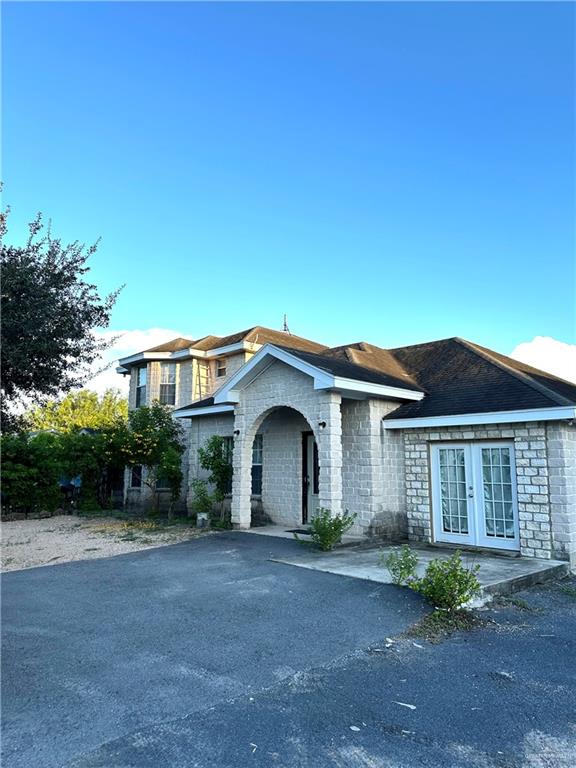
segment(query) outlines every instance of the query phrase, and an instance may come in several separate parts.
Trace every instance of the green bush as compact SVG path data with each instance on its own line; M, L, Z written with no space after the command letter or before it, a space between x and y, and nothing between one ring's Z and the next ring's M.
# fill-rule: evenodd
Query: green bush
M62 501L62 495L57 481L62 473L62 464L58 447L58 437L50 433L29 437L25 434L8 434L2 437L1 443L2 457L1 478L3 513L15 512L34 513L44 511L54 511Z
M462 562L460 552L456 551L451 557L445 560L435 559L430 562L423 577L410 581L409 586L422 595L437 608L452 611L456 610L482 592L476 574L481 567L477 564L471 569L465 567Z
M192 486L192 510L197 514L201 513L210 514L213 507L213 500L208 491L206 482L199 479L194 479L191 484Z
M310 526L311 536L313 543L319 547L322 551L329 551L333 549L334 545L340 542L344 533L350 529L357 515L346 512L342 515L336 515L332 516L330 510L325 508L320 508L318 512L312 519Z
M405 585L410 586L410 582L416 577L416 569L418 561L418 557L416 553L411 550L408 545L404 545L399 549L394 550L386 556L383 553L380 558L380 564L386 567L391 575L393 583L400 586Z

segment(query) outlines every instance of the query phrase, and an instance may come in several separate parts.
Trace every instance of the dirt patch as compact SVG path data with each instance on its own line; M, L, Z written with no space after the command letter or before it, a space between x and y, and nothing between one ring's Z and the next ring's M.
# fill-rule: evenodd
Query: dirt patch
M473 612L462 609L453 612L437 610L429 614L408 629L405 633L405 637L426 639L430 642L440 642L456 632L461 632L487 626L489 622Z
M0 526L1 538L1 570L7 571L79 560L99 558L167 545L189 540L208 533L185 524L164 525L151 521L123 520L107 517L85 519L73 516L59 516L45 519L2 522Z

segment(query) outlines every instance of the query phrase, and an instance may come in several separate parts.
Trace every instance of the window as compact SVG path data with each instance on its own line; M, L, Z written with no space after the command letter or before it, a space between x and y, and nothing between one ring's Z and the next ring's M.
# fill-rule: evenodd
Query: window
M141 488L142 484L142 466L138 465L131 468L130 483L130 488Z
M227 436L223 438L223 455L226 461L232 466L233 460L234 438ZM228 485L226 489L227 494L232 494L232 477L231 475Z
M226 376L227 368L225 359L220 359L216 361L216 375L218 378Z
M156 486L156 490L170 490L171 488L170 480L160 474L157 479Z
M252 484L251 493L254 495L260 495L262 492L262 475L263 441L262 434L255 435L252 451Z
M136 400L136 407L138 407L146 404L146 394L147 374L147 370L146 365L137 369L137 377Z
M169 405L175 405L176 387L176 363L161 363L160 390L160 394L159 399L161 403Z

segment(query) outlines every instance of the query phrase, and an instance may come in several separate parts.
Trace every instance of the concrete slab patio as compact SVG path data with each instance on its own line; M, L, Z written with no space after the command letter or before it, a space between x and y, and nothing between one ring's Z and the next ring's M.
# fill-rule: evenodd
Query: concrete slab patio
M483 596L505 595L551 579L561 578L569 572L568 562L553 560L539 560L531 558L462 551L462 560L466 567L481 566L477 576L482 588ZM399 546L354 547L344 547L328 553L310 549L300 555L277 558L277 562L324 572L387 584L393 583L390 574L380 561ZM427 565L433 559L445 559L454 554L455 549L427 546L414 546L410 548L417 552L419 558L417 576L423 575Z

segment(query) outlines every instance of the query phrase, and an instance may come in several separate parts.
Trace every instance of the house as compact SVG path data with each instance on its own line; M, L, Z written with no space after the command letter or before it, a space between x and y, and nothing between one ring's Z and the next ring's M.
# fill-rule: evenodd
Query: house
M188 447L186 459L188 479L200 475L196 450L214 433L228 440L234 468L231 501L232 522L236 528L249 528L257 506L274 522L291 528L306 524L319 506L335 513L345 510L358 514L351 533L491 549L537 557L570 560L576 567L576 385L462 339L454 338L387 350L364 342L332 348L280 332L259 327L227 338L208 337L197 342L180 339L120 361L123 370L131 373L131 407L151 396L175 404L174 416L186 424Z

